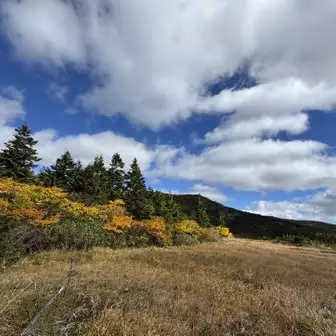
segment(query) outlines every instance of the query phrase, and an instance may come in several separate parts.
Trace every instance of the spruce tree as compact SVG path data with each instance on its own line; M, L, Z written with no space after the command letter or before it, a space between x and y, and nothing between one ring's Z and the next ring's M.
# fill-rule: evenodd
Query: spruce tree
M51 187L56 186L56 178L53 170L49 167L42 167L37 177L38 183L40 185L41 185L45 187Z
M60 188L68 192L72 190L71 186L75 168L76 164L69 151L66 151L61 157L57 159L55 164L50 167L51 174L53 175L56 183L55 185Z
M69 185L69 190L70 192L83 193L85 190L85 182L86 184L85 177L85 172L83 168L83 166L80 160L78 160L75 164L75 166L73 170L73 173L71 181Z
M203 227L209 227L211 226L211 222L206 209L201 199L201 195L199 195L198 198L197 210L196 217L197 222Z
M123 171L125 165L119 153L115 153L112 158L108 172L108 181L109 195L109 199L114 200L118 199L122 199L124 195L125 185L125 174L124 169Z
M33 169L38 166L35 164L41 160L38 156L36 148L34 148L38 141L32 137L32 132L26 123L15 129L14 138L6 143L5 142L5 147L0 153L0 177L10 177L20 182L29 183L34 182L34 174Z
M154 208L148 194L144 178L141 171L136 158L134 158L129 171L126 176L126 188L127 192L126 195L126 203L128 212L132 214L135 218L140 220L148 218L154 214Z
M84 173L86 182L85 183L85 189L86 193L90 196L91 203L98 204L104 204L108 202L108 177L107 170L104 164L104 160L102 155L95 157L94 161L87 166Z
M184 216L182 209L179 204L176 203L172 195L170 194L166 195L165 210L163 216L165 219L167 223L171 224L176 223L182 220Z
M181 207L176 203L171 194L167 195L159 191L154 191L150 190L150 197L152 201L155 211L155 215L163 217L168 224L178 223L183 217L183 213Z

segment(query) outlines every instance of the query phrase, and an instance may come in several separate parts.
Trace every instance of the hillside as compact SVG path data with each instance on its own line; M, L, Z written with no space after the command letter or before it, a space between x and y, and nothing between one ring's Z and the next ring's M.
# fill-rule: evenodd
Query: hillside
M285 235L300 236L330 244L336 244L336 225L333 225L321 222L283 219L269 216L263 216L238 210L228 207L202 196L196 195L173 195L174 200L181 205L185 214L190 217L195 219L199 198L201 196L201 202L205 207L212 223L218 226L220 218L223 218L233 234L237 236L249 238L279 238Z
M69 256L75 255L74 272L67 295L58 297L29 331L26 335L43 335L132 336L155 335L159 336L256 335L288 336L317 335L334 336L336 328L336 304L334 292L336 260L335 252L329 249L301 248L266 242L234 239L228 242L186 247L133 249L114 251L110 249L96 249L86 252L65 253L57 251L34 255L1 272L0 280L0 335L19 335L45 303L58 292L67 273Z

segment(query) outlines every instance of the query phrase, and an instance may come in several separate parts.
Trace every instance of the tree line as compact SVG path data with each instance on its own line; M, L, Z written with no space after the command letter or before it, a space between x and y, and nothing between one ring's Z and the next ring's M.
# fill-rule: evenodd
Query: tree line
M106 168L102 155L98 155L85 167L80 160L76 161L68 150L49 167L42 167L36 175L33 170L38 167L38 164L41 160L35 147L38 141L33 138L32 132L26 123L15 129L13 138L5 143L4 149L0 153L0 177L6 177L22 183L35 184L47 187L58 187L67 192L73 200L93 205L98 204L104 204L119 199L124 199L127 210L135 219L141 220L157 216L163 217L167 223L173 223L182 220L185 216L180 206L171 195L164 194L151 188L147 188L145 179L136 158L134 158L129 170L125 172L125 165L119 153L115 153ZM212 225L202 202L198 202L196 221L201 225L207 227Z

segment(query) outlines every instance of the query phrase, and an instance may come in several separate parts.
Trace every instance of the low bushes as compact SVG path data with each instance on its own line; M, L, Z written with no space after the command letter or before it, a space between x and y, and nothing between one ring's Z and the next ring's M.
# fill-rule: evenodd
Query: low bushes
M224 238L231 238L231 234L228 228L225 227L207 228L200 227L196 221L192 220L184 220L179 223L174 227L172 235L173 237L173 245L189 245L202 242L214 242L219 241Z
M162 217L153 217L147 220L137 221L127 214L123 200L112 201L105 205L87 206L79 202L71 201L63 191L54 187L49 188L18 183L10 179L1 179L0 184L0 256L5 257L10 255L14 257L31 252L52 249L88 249L94 246L106 246L115 248L131 246L144 246L153 245L160 246L193 244L206 241L217 241L225 237L230 237L229 229L223 227L215 228L201 228L194 220L184 220L177 224L171 224L167 225Z

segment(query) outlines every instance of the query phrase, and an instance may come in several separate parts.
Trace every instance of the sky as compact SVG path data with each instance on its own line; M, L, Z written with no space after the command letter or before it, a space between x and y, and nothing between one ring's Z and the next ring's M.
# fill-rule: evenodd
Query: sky
M0 5L0 148L10 139L16 126L27 122L38 142L37 148L42 159L41 166L48 166L67 150L87 165L96 155L103 154L107 166L114 152L119 152L128 167L134 157L138 159L148 184L155 189L177 193L199 193L225 205L261 214L287 218L321 220L336 224L336 37L336 2L328 0L141 0L1 0Z

